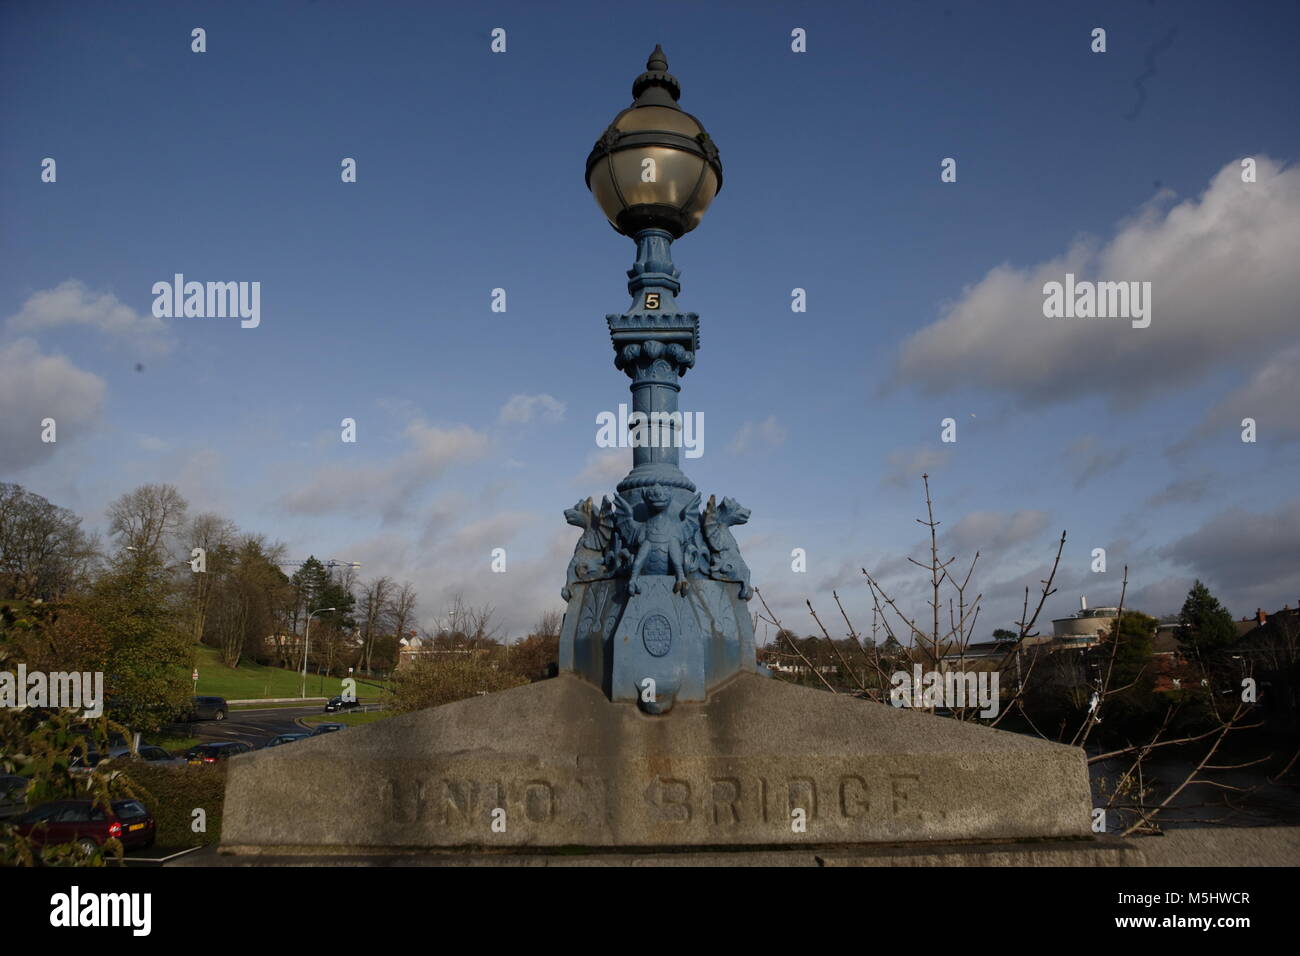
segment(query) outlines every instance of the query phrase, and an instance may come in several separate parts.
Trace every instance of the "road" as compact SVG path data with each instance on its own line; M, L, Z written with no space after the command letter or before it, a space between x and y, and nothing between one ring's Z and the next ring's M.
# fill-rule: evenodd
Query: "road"
M231 740L244 742L260 748L271 738L282 733L304 732L304 728L294 722L300 717L325 715L322 703L308 706L239 710L230 710L223 721L208 720L176 725L167 728L168 732L188 736L197 736L204 742Z

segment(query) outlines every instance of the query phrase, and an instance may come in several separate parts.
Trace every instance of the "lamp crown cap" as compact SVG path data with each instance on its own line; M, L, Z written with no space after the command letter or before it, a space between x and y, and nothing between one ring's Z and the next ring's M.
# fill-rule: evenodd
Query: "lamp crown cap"
M639 75L633 85L633 97L637 101L635 105L658 105L675 107L680 94L680 86L676 78L668 72L668 61L661 47L658 43L646 61L646 72Z

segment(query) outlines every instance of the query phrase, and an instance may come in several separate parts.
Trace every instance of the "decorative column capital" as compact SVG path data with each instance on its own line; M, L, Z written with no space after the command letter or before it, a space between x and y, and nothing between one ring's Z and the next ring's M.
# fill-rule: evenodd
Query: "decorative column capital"
M616 357L614 364L634 381L654 381L660 384L675 384L677 379L693 366L699 345L699 319L696 313L666 313L640 312L624 314L611 314L606 316Z

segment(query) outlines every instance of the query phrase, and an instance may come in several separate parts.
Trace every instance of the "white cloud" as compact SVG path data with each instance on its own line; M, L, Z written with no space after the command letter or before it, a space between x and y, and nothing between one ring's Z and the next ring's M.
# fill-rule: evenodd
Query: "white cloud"
M784 426L780 425L774 416L770 416L765 420L758 423L747 421L743 423L729 447L729 452L733 454L743 454L761 447L777 448L786 441L787 431Z
M548 394L543 393L534 395L517 394L512 396L501 409L499 419L502 424L529 424L536 420L546 424L556 424L562 421L566 408L565 403Z
M906 487L914 482L919 483L923 474L933 474L946 465L950 457L950 449L937 448L932 445L923 445L894 451L887 456L885 473L881 484L892 487Z
M1234 441L1239 439L1242 419L1249 417L1255 420L1257 441L1290 441L1300 438L1300 374L1300 344L1276 353L1243 385L1225 398L1207 414L1204 420L1189 438L1175 446L1175 450L1180 450L1217 432L1229 434Z
M1083 237L1055 258L1024 269L1000 264L946 309L942 318L910 337L903 345L893 381L915 383L934 393L972 385L1039 402L1062 401L1086 395L1103 395L1115 400L1140 400L1170 383L1195 381L1208 369L1229 362L1242 363L1296 336L1295 307L1300 291L1300 168L1284 169L1267 157L1257 157L1258 182L1242 183L1237 160L1221 169L1200 197L1175 204L1166 190L1144 205L1106 243ZM1067 271L1081 279L1152 282L1151 327L1139 330L1123 319L1051 319L1043 317L1043 284L1062 280Z
M1015 512L979 511L968 513L940 538L943 544L969 560L977 550L986 555L1009 550L1018 545L1038 538L1046 528L1049 517L1047 512L1038 510L1020 510Z
M574 479L574 483L585 488L595 486L596 490L610 488L618 483L632 468L631 452L627 449L606 449L588 454L583 471Z
M1177 504L1193 504L1202 500L1210 489L1216 477L1208 473L1196 476L1177 478L1160 491L1150 496L1145 503L1152 508Z
M44 354L37 343L29 339L20 339L0 348L0 459L5 469L19 470L52 457L60 444L73 440L87 427L97 423L102 415L106 386L101 378L75 366L63 356ZM57 442L42 442L42 421L45 417L55 419Z
M142 353L157 355L167 353L173 345L167 325L151 313L140 313L121 302L115 295L107 292L91 293L80 280L68 279L53 289L35 292L25 301L20 311L7 320L8 330L21 333L32 333L69 326L80 326L92 328L106 335L120 340Z
M492 549L499 547L504 547L513 540L521 529L538 520L538 516L532 512L504 511L464 525L440 545L457 564L485 573L492 573L489 567ZM510 563L507 559L507 574Z
M508 547L505 573L491 571L491 549L516 536L522 527L536 523L539 516L521 512L503 512L469 523L444 539L440 547L413 547L404 534L384 533L345 548L346 554L362 562L367 579L386 574L400 581L410 579L420 595L416 618L424 627L433 627L458 594L469 606L493 608L493 619L512 640L524 636L544 611L564 610L559 592L565 581L565 569L578 532L557 522L557 534L543 536L543 550L528 557L523 548Z
M1118 467L1129 456L1129 449L1123 448L1115 449L1104 447L1095 435L1085 435L1073 442L1065 451L1064 462L1067 472L1074 477L1074 488L1080 488L1092 480Z
M1300 498L1282 505L1272 512L1255 512L1235 507L1220 513L1201 527L1162 549L1162 555L1177 564L1190 568L1239 616L1260 607L1270 608L1294 602L1300 594Z
M284 495L283 506L291 512L310 514L340 513L373 514L378 510L386 522L398 521L409 512L414 497L451 467L478 459L486 452L489 442L485 436L466 426L443 428L415 420L405 430L410 449L389 462L364 465L334 465L316 469L311 483Z

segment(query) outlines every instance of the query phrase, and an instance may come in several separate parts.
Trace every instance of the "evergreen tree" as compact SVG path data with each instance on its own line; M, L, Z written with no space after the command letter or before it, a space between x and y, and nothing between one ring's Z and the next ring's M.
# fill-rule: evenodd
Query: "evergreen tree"
M1154 685L1154 678L1151 667L1154 635L1157 624L1156 619L1140 612L1125 611L1118 627L1118 645L1115 649L1115 663L1111 678L1111 689L1117 689L1138 682L1127 692L1133 698L1149 697Z
M1218 656L1236 641L1236 632L1232 616L1209 591L1202 582L1197 579L1189 592L1180 613L1180 622L1184 625L1178 639L1185 650L1191 657L1208 660Z

